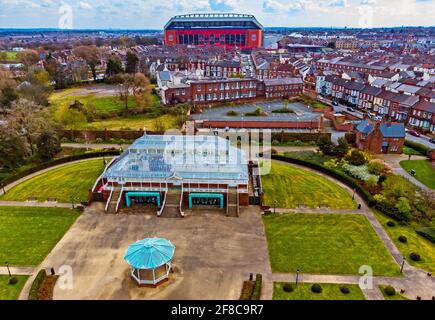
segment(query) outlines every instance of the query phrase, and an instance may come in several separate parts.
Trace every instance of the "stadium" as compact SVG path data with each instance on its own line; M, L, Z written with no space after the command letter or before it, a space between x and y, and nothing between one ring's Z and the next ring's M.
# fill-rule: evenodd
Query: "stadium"
M263 27L253 15L241 14L189 14L187 15L178 15L171 18L164 28L164 36L165 44L169 46L176 45L213 46L237 47L243 49L252 49L262 47L263 41Z

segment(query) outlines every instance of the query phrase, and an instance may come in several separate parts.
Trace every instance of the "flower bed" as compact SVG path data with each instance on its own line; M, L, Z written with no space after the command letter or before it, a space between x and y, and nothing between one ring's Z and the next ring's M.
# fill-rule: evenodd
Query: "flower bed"
M379 181L379 176L370 173L368 169L368 166L366 165L357 166L349 164L344 164L342 167L344 171L348 173L352 176L366 182L370 180L371 179L377 182Z

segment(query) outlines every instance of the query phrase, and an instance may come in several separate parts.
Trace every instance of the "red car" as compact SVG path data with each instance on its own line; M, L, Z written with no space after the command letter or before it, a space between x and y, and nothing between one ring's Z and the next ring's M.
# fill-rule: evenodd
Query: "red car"
M408 133L413 136L418 137L422 136L418 133L418 132L413 130L409 130Z

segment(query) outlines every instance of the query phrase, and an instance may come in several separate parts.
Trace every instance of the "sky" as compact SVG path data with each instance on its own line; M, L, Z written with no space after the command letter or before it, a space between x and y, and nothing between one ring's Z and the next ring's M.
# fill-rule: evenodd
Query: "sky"
M127 29L162 29L165 23L174 15L192 13L211 13L228 12L254 14L261 24L267 27L369 27L422 26L434 26L435 14L435 0L175 0L77 0L0 0L0 28L55 28L96 29L100 28Z

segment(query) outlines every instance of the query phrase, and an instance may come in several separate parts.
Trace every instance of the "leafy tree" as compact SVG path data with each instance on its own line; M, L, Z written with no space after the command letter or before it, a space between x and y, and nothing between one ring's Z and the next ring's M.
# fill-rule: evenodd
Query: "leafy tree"
M126 57L126 72L130 74L136 73L138 68L139 59L138 59L137 55L130 51L128 51Z
M55 132L47 130L43 130L38 136L36 142L38 154L44 159L47 160L51 160L55 155L61 151L61 147L59 139Z
M346 156L345 158L350 164L358 166L363 165L366 163L366 158L365 153L357 149L352 149Z
M108 77L112 77L123 72L122 64L120 60L117 58L110 58L108 61L106 70L106 74Z
M39 62L39 55L37 51L35 50L28 49L17 53L17 57L20 62L25 66L26 70L33 66Z
M325 155L335 155L335 146L333 142L326 136L323 136L323 135L318 139L317 146L318 146L320 151Z
M338 139L338 143L335 147L334 150L335 155L339 157L342 157L346 155L349 149L349 145L347 141L344 137L342 137Z
M12 168L23 162L26 157L29 153L28 146L23 136L18 132L12 128L7 125L0 125L0 167Z
M0 106L3 110L4 113L9 107L10 107L12 102L16 100L18 96L16 92L16 83L12 75L9 71L4 69L0 67Z
M48 72L40 70L28 73L24 80L26 80L18 87L18 92L21 97L25 99L33 102L38 105L44 106L48 106L48 98L51 93L53 89L50 82L50 77Z
M406 221L410 219L411 217L412 208L410 204L408 199L405 197L400 197L395 205L396 209L398 210L400 214L402 219Z
M92 75L95 82L97 76L96 73L96 68L101 62L101 49L94 45L89 45L91 46L79 46L74 49L73 52L75 56L84 60L88 65L92 73Z

